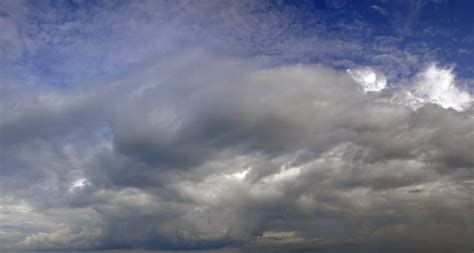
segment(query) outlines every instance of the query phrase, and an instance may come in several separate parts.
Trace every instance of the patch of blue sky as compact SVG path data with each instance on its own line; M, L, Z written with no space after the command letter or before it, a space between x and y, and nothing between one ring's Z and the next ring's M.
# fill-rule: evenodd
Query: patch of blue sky
M472 45L474 41L473 29L474 19L469 13L474 3L469 1L346 1L342 0L296 1L267 1L259 3L215 2L204 4L165 2L146 2L145 8L133 2L119 1L31 1L26 3L27 11L18 28L25 46L20 58L1 60L2 71L34 82L65 86L86 81L111 78L121 76L167 55L191 48L200 48L218 54L241 58L261 59L270 66L298 63L319 63L342 69L363 65L376 66L386 73L388 78L395 81L411 76L430 62L436 61L443 65L454 65L458 76L462 79L472 79L474 74ZM205 16L192 8L209 8Z

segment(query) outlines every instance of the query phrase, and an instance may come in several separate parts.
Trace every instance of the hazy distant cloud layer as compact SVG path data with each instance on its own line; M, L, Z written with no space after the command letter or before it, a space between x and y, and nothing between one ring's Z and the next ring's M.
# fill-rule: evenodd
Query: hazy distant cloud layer
M386 49L374 49L357 38L349 39L332 31L323 19L307 19L315 33L303 34L307 27L293 22L298 16L293 6L269 7L264 3L212 2L202 3L133 2L126 6L104 3L98 6L55 6L17 2L1 5L0 25L8 28L0 39L1 64L7 68L0 78L0 140L1 156L0 195L0 252L26 251L99 252L106 250L141 252L160 250L201 250L216 252L438 252L472 250L474 167L474 107L469 78L456 78L456 68L439 63L420 52L404 51L396 46L396 38L379 38ZM377 60L368 64L358 60L357 50L367 47ZM324 5L336 11L350 6L349 1L330 1ZM350 25L337 23L347 29L371 33L369 24ZM366 7L384 17L390 15L381 4Z

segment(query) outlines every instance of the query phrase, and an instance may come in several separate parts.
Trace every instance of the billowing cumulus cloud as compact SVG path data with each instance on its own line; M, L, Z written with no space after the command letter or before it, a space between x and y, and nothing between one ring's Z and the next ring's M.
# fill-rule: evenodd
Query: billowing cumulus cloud
M291 26L291 9L268 10L272 15L252 14L253 4L235 4L224 8L218 4L172 4L164 10L152 3L133 4L123 27L129 33L151 39L143 42L115 31L107 31L123 39L115 44L102 37L100 46L79 48L95 50L110 43L130 58L103 73L107 78L94 79L94 72L84 72L91 81L59 86L60 75L53 77L55 84L38 84L18 77L2 86L0 97L0 146L1 150L0 201L0 251L102 252L106 250L137 252L182 250L220 252L439 252L471 250L473 237L472 196L474 184L474 111L471 93L454 74L456 70L427 62L417 70L390 69L398 74L383 72L392 65L366 67L356 62L344 63L345 68L339 68L337 53L328 51L325 60L302 64L291 61L297 54L302 60L308 51L317 52L317 48L290 48L284 38L310 44L308 40L325 41L324 34L314 38L288 33L279 40L251 36L259 23L280 32L287 29L274 24ZM242 47L226 53L210 46L225 40L229 27L240 27L233 35L241 39ZM116 21L122 7L101 6L89 29L100 28L99 21ZM58 54L58 59L74 53L75 43L63 41L67 45ZM163 11L192 14L162 20ZM261 46L279 56L253 51L254 47L243 43ZM111 52L102 54L104 64L117 59ZM339 1L327 5L340 10L350 3ZM209 41L197 41L191 35L203 35L211 33ZM208 25L224 15L231 20L221 24ZM56 26L58 39L71 37L60 32L67 28ZM84 21L80 11L66 19ZM134 52L133 43L142 43L144 52ZM202 9L211 8L216 12L207 18ZM88 56L77 54L77 61L89 62ZM234 55L248 47L246 58ZM73 74L74 81L84 77Z
M40 231L26 236L14 247L32 249L93 249L97 247L113 248L146 246L158 249L199 249L261 242L260 236L287 231L297 231L298 237L295 241L358 242L370 241L382 247L400 240L409 241L415 245L417 240L426 240L435 236L444 237L449 246L465 247L470 234L469 218L456 214L468 213L472 180L473 119L469 112L459 113L429 103L414 111L411 107L384 101L385 94L364 94L348 74L319 66L291 66L267 69L232 68L240 64L221 62L220 66L202 67L199 76L181 77L152 86L126 82L102 86L100 92L88 91L65 93L53 90L39 91L14 112L18 115L2 128L16 129L20 126L45 124L56 132L24 130L29 136L3 142L6 159L12 165L4 177L11 186L5 192L28 200L27 214L33 214L40 208L43 221L33 222L29 229ZM39 118L30 116L34 107L37 115L52 115ZM167 92L176 92L172 101L162 102L170 96ZM67 217L57 222L56 211ZM70 115L82 116L82 123ZM21 180L28 180L27 188ZM415 233L406 239L407 233Z
M455 78L452 69L447 69L439 68L434 64L432 64L422 73L418 77L417 85L414 90L414 93L420 96L420 101L425 102L425 101L437 104L444 108L451 108L457 111L463 110L469 107L473 99L469 93L458 88L455 83Z

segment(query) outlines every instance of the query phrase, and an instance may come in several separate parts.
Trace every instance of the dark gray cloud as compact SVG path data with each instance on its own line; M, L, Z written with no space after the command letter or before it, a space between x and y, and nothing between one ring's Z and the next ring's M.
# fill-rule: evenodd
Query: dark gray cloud
M199 75L183 76L151 86L133 83L134 77L90 91L64 93L53 90L33 91L28 95L35 99L24 100L4 129L13 129L15 125L22 126L27 134L17 138L5 138L2 144L5 167L2 182L6 208L18 210L29 219L31 224L18 244L11 244L10 248L71 250L111 248L202 249L228 247L260 248L272 250L319 248L364 247L371 244L374 250L393 248L403 242L399 249L428 251L442 247L433 242L419 248L416 241L442 237L443 247L470 248L469 239L472 235L472 218L469 211L472 201L473 162L471 153L474 143L472 109L459 112L428 103L415 111L407 105L390 103L385 92L364 94L346 73L319 66L292 66L269 69L257 69L216 59L220 66L201 67ZM272 231L295 231L286 240L267 236ZM40 123L58 131L33 131ZM13 225L18 214L6 212ZM136 73L142 77L153 78L156 73Z

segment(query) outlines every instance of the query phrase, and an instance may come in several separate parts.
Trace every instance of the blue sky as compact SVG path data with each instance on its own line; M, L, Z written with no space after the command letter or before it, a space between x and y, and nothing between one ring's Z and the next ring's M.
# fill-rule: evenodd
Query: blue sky
M393 252L471 252L473 233L472 197L474 181L474 30L474 2L461 0L365 1L332 0L310 1L192 1L188 0L138 1L0 1L0 252L182 252Z
M348 68L355 64L375 65L393 72L394 81L414 73L429 61L436 61L443 65L455 65L458 77L469 80L473 78L474 72L470 59L472 59L473 21L470 11L473 7L471 1L356 1L272 1L260 4L206 4L211 12L205 14L192 9L196 3L186 3L187 7L180 10L180 4L168 2L166 7L155 4L156 11L143 10L136 4L127 2L73 1L61 1L19 2L3 3L10 32L4 40L5 56L2 60L4 75L37 83L63 85L70 85L78 82L117 76L164 54L191 48L200 48L219 54L245 58L260 57L271 57L270 64L302 63L325 63L340 68ZM409 62L412 57L416 58L416 64ZM176 14L172 14L168 9L175 9Z

